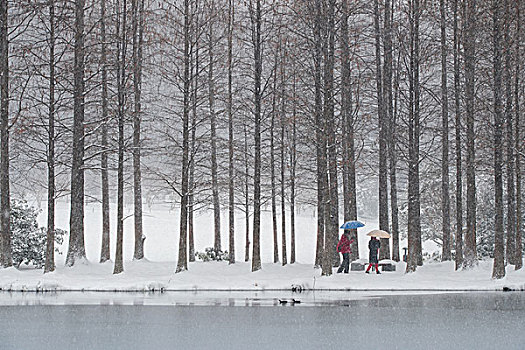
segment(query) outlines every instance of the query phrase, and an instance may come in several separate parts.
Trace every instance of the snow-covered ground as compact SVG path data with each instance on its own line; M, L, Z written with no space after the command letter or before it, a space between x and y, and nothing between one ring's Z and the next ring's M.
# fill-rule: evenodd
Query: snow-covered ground
M147 238L145 242L145 261L132 261L133 247L133 224L132 217L125 221L124 273L113 276L113 262L98 264L101 240L101 228L100 205L90 203L86 208L86 252L88 260L71 268L64 267L65 254L67 250L67 236L61 250L63 255L57 255L57 268L55 272L44 275L42 270L25 267L0 269L0 289L5 290L28 290L140 291L163 290L244 290L248 291L265 290L290 290L292 286L300 286L304 289L351 290L499 290L505 287L525 290L525 270L514 271L513 266L507 267L507 276L501 280L491 280L492 261L482 261L477 268L469 271L455 271L453 262L428 263L418 269L415 273L405 274L405 263L398 263L395 272L385 272L380 275L366 274L361 271L352 271L348 274L337 274L322 278L320 269L314 269L316 219L312 211L298 213L296 221L297 257L298 264L283 266L273 263L273 246L270 213L263 212L261 238L262 270L252 273L250 262L244 263L245 230L243 214L239 214L236 219L236 264L230 265L226 262L190 262L188 271L174 275L178 248L178 210L165 205L155 205L151 208L145 208L144 231ZM212 214L196 215L195 248L197 252L213 245ZM360 253L363 258L367 256L367 232L377 227L377 222L364 219L366 227L359 229ZM59 203L57 215L57 227L67 229L69 217L67 203ZM222 240L223 247L228 247L227 228L227 219L224 214L221 222L223 235ZM44 225L45 211L38 217ZM115 241L113 224L112 231L112 250ZM426 244L427 249L433 249L433 244Z

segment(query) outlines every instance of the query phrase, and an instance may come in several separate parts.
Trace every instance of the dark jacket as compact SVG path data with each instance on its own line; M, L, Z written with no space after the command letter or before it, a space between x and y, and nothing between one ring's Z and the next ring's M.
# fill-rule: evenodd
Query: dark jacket
M369 263L378 263L378 251L380 247L380 241L377 239L371 239L369 242L368 246L369 248Z
M337 251L344 254L345 253L350 253L351 251L351 243L353 243L353 240L349 240L347 236L347 234L343 234L337 246Z

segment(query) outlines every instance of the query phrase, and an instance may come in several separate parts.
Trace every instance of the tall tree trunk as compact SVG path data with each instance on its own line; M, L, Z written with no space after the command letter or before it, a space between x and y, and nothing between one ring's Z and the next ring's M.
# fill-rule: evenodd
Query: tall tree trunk
M522 179L521 174L521 161L522 143L521 145L522 135L520 121L520 96L519 92L520 86L519 74L521 66L521 19L521 0L516 0L515 4L516 8L516 37L515 44L516 69L514 85L515 111L515 166L516 188L516 232L515 263L515 269L518 270L522 268L523 264L523 259L522 252L523 248L522 239L523 223L522 200L521 183Z
M354 133L354 127L352 99L351 72L350 45L348 26L349 13L348 0L343 0L341 14L341 107L341 112L343 139L343 148L342 152L343 158L343 181L344 203L344 221L357 220L356 190L355 175L355 156ZM359 258L358 238L356 229L346 230L345 233L349 234L352 240L351 247L350 260L353 261Z
M84 42L84 12L85 0L76 0L75 5L74 66L74 85L73 134L72 161L71 176L71 198L70 221L70 236L67 256L66 261L66 266L73 266L76 261L86 258L84 239L84 129L84 58L85 51Z
M502 75L501 52L501 23L500 6L498 0L492 0L493 14L493 24L494 56L493 60L494 78L494 164L495 190L495 236L494 259L492 278L499 279L505 277L504 246L503 199L503 180L502 167L503 163L502 159L503 153L503 128L502 93Z
M49 83L48 140L48 155L47 159L48 173L48 191L47 195L48 203L47 228L46 248L44 273L55 271L54 251L55 229L55 7L54 0L49 0Z
M8 267L12 266L11 240L10 223L10 206L9 161L9 69L8 48L9 44L8 39L8 5L7 0L0 0L0 101L1 105L0 110L0 137L1 141L0 160L0 218L1 242L0 260L2 267Z
M245 159L244 157L245 173L245 204L244 202L245 210L245 262L249 262L250 252L249 254L250 248L250 225L249 214L250 210L249 185L249 178L250 180L249 171L248 143L248 137L247 126L244 122L244 151Z
M142 187L141 162L141 103L142 64L143 25L144 27L143 14L144 0L132 0L132 24L133 30L132 34L133 40L133 80L134 100L133 123L133 167L134 189L134 226L135 236L134 259L139 260L144 258L144 243L145 237L143 234L142 203Z
M335 126L336 123L334 111L335 106L334 95L334 64L335 42L335 0L328 0L326 12L326 32L327 40L324 51L325 58L324 67L324 114L326 125L325 134L327 138L327 142L326 149L328 161L328 176L329 212L327 217L326 226L329 239L328 244L325 240L325 249L328 248L332 257L332 266L337 267L340 263L340 258L336 248L339 238L339 211L338 188L337 153L337 144L335 135L336 131Z
M465 246L463 267L467 269L477 266L476 236L476 190L475 167L475 124L474 112L475 84L475 42L476 0L466 0L466 19L464 40L465 70L465 90L466 94L465 98L466 106L466 132L467 140L466 144L467 150L466 168L467 194L467 229L465 237Z
M325 220L324 211L324 185L323 178L326 171L326 163L323 156L323 140L324 136L322 110L321 79L322 44L321 33L321 23L322 19L321 12L321 0L315 0L314 16L314 28L313 32L314 40L314 77L315 99L315 112L316 148L316 163L317 171L316 175L317 181L317 240L315 262L315 267L321 267L323 258L324 250Z
M506 177L507 202L506 249L506 261L510 264L515 264L516 230L516 195L514 183L515 179L515 167L513 119L512 103L513 96L511 78L512 73L511 52L512 46L510 35L511 15L509 5L509 0L504 0L505 13L504 18L504 47L505 63L503 72L505 83L505 97L506 103L505 107L506 139L506 164L507 168Z
M420 263L421 257L421 236L419 188L419 104L419 17L420 10L419 7L419 0L411 0L410 23L411 32L410 35L410 64L409 83L410 87L409 116L409 125L408 130L409 134L408 197L408 245L407 272L413 272Z
M413 221L414 225L417 251L417 262L418 266L423 266L422 249L421 225L420 208L421 204L420 197L420 188L419 169L420 159L419 155L420 131L420 96L421 92L420 85L420 39L419 34L421 11L420 4L420 0L415 0L414 15L414 68L414 131L413 144L414 148L413 153L414 179L414 200Z
M194 59L190 58L190 67L191 83L190 85L192 90L191 95L191 105L192 111L190 125L191 131L189 145L189 151L191 155L189 161L189 178L188 186L189 190L188 199L188 246L189 262L195 262L194 233L194 202L195 198L194 194L196 189L195 178L195 166L196 142L197 117L199 76L200 70L199 40L195 40L193 49L195 52ZM199 7L199 2L194 0L194 28L200 28L198 5ZM194 29L193 34L196 35Z
M275 116L277 112L276 102L277 104L277 95L276 91L277 87L277 73L278 55L276 51L274 59L273 76L272 108L271 113L270 138L270 164L271 200L272 222L273 244L273 262L277 264L279 260L278 245L277 214L276 199L277 195L276 191L275 168L275 147L274 143L275 137Z
M456 215L455 260L455 269L458 270L463 264L463 223L462 172L462 147L461 136L462 132L460 104L460 68L459 70L460 45L458 25L458 0L453 0L454 32L454 81L455 121L455 143L456 177L456 191L455 195L456 205Z
M118 39L117 46L117 82L118 104L118 159L117 182L117 225L116 248L114 269L113 274L118 274L123 272L123 244L124 222L124 136L126 105L126 95L125 91L126 87L126 70L127 28L127 0L123 0L122 14L120 12L120 4L117 0L117 17L118 15L116 35ZM119 20L122 15L122 22ZM120 32L121 22L122 27Z
M378 177L379 181L378 187L379 189L379 229L389 231L388 206L388 180L387 176L388 172L387 167L387 146L386 142L387 136L387 128L385 114L384 94L383 91L384 88L383 83L381 61L381 45L380 22L379 0L374 0L374 19L375 41L376 86L379 135L379 169ZM379 254L380 259L390 258L390 251L387 239L381 239L381 246Z
M222 250L221 243L220 216L220 204L219 199L218 176L217 153L216 119L215 104L214 63L215 58L213 54L214 48L214 40L213 29L215 10L214 1L212 1L208 4L210 7L210 14L208 31L208 48L209 52L208 79L208 96L210 119L211 145L211 163L212 185L213 210L214 212L214 249L216 253Z
M392 81L392 50L392 19L391 17L392 5L390 0L385 0L384 27L384 46L383 85L383 101L384 105L383 114L383 125L380 129L385 140L383 147L385 153L382 160L380 160L380 167L383 167L384 174L382 177L385 184L383 199L387 205L383 204L386 208L386 219L382 219L386 222L386 230L388 230L388 189L386 184L389 171L389 164L387 164L387 157L392 161L390 153L395 150L390 150L393 146L391 141L393 141L390 129L393 117L393 104ZM390 259L390 248L388 239L381 239L380 259ZM391 199L392 220L397 219L394 215L394 211L397 211L397 201L392 206L392 198ZM391 191L396 188L396 184L391 184ZM391 193L391 197L395 196L397 200L397 193ZM390 168L390 177L392 181L392 171ZM392 228L394 228L394 222L392 222Z
M450 218L449 176L449 144L448 139L449 129L448 100L447 73L447 54L446 31L446 11L445 0L440 0L440 16L441 38L441 103L442 121L441 140L442 146L441 173L441 200L443 245L442 248L442 260L445 261L451 260Z
M254 85L254 96L255 112L254 110L255 126L254 130L255 136L255 148L254 171L254 207L253 230L252 272L261 269L260 244L261 191L261 116L262 94L261 90L262 70L262 55L261 51L262 47L261 32L262 17L261 10L261 0L256 0L256 6L255 11L252 9L252 34L254 50L254 64L255 68ZM252 7L252 3L250 0L250 7Z
M190 16L189 0L184 0L184 54L183 63L184 76L183 87L183 131L182 156L181 193L180 216L179 242L178 261L175 273L179 273L188 269L187 249L188 215L189 163L189 118L191 86L190 73L190 52L189 48L190 42Z
M296 105L297 94L296 85L296 69L294 64L293 66L293 81L292 94L293 108L291 126L291 138L290 161L290 250L291 248L290 257L290 264L294 264L296 261L296 250L295 227L295 206L296 196L295 192L296 180L297 154L297 133L296 120L297 116Z
M281 159L280 167L281 175L280 183L281 187L281 224L282 266L288 264L287 257L286 228L286 209L285 186L286 167L285 166L285 133L286 111L286 103L285 105L286 97L286 74L285 67L287 63L286 60L287 55L286 48L286 41L284 44L284 50L281 46L283 45L281 38L280 43L280 66L281 88L280 95L281 101L281 111L280 115L281 133L280 153Z
M392 228L391 232L392 236L392 260L396 261L400 261L399 230L399 217L397 187L397 176L396 172L397 164L396 138L397 132L396 125L397 127L398 104L399 98L399 77L401 68L400 60L400 56L398 56L396 66L395 85L395 96L392 117L389 122L388 137L388 153L389 161L390 183L390 196L391 210Z
M229 155L228 174L229 204L228 208L229 218L229 264L235 264L235 227L234 223L235 215L234 178L234 148L233 101L232 80L233 72L233 39L234 19L235 9L233 0L229 0L228 19L228 55L227 59L228 71L228 93L227 104L228 124L229 138L228 145Z
M103 123L101 127L102 138L101 169L102 212L102 238L100 262L103 263L110 260L110 217L109 194L108 158L108 125L109 120L108 115L108 89L107 66L106 39L106 0L101 0L101 56L102 94L101 98L102 106L102 117Z

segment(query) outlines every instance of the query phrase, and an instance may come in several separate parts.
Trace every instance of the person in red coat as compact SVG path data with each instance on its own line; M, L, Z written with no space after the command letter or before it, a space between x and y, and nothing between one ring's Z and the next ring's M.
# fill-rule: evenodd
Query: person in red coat
M351 244L353 243L353 239L350 239L347 233L343 233L337 246L337 251L343 255L343 261L338 270L337 273L341 273L344 269L344 273L348 273L349 271L349 265L350 263L349 258L351 251Z

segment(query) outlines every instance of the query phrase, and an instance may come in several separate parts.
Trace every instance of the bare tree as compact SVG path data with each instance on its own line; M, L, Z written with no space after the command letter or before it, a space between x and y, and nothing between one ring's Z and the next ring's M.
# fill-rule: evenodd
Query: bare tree
M386 134L388 147L387 154L389 163L388 165L390 184L390 200L392 227L391 233L392 235L392 259L399 262L399 228L397 190L396 159L396 142L395 138L396 132L396 120L394 115L392 77L393 77L393 46L392 42L393 2L389 0L385 0L384 29L384 72L383 77L384 81L383 86L384 101L385 107L384 115L387 130ZM384 245L388 245L388 240L383 240ZM388 258L388 254L384 253L383 257Z
M281 189L280 187L281 201L281 244L282 264L283 266L287 264L286 223L286 207L285 184L286 171L285 162L285 142L286 98L286 72L285 68L287 63L286 59L287 55L286 38L279 38L280 64L281 89L280 92L281 105L280 120L281 129L280 142L280 168L281 176L280 181Z
M502 75L501 52L501 18L499 1L492 1L493 17L494 56L493 60L494 70L494 165L495 187L495 237L494 260L492 278L500 279L505 276L504 247L503 201L503 177L502 173L503 139L503 128L502 93Z
M276 201L277 195L276 190L275 167L275 122L277 111L277 95L276 91L277 87L277 77L278 55L277 49L274 54L273 81L272 105L270 131L270 161L271 195L272 226L273 238L273 255L274 257L273 262L277 264L279 260L278 245L277 220L277 212Z
M516 228L516 206L515 177L515 167L513 119L513 113L512 73L511 51L512 45L510 35L511 17L509 1L504 0L504 20L503 24L504 36L504 59L503 76L505 87L505 111L506 137L506 180L507 214L506 237L506 261L510 264L515 264Z
M117 118L118 116L118 159L117 182L117 231L115 261L113 274L118 274L124 272L123 263L123 246L124 224L124 149L125 145L124 134L126 107L126 61L127 39L127 0L123 0L122 9L120 7L119 1L117 1L117 19L116 23L117 49L117 83L118 105Z
M460 104L460 65L459 61L460 55L460 44L458 22L458 4L459 0L453 0L453 4L454 48L454 76L455 126L455 150L456 172L455 207L456 213L455 256L455 270L459 269L463 264L463 222L462 173L462 145L461 136L462 132Z
M291 121L290 152L289 156L290 162L289 161L290 173L290 220L290 246L291 250L290 255L290 264L294 264L296 261L296 249L295 226L295 213L296 193L295 189L296 185L297 152L297 129L296 120L297 116L296 109L296 102L297 98L296 91L296 74L295 65L293 65L293 77L292 98L293 108Z
M108 79L107 72L106 17L106 0L101 0L101 16L100 20L101 44L101 75L102 93L101 97L102 109L102 121L101 132L102 136L101 169L102 210L102 240L100 262L102 263L110 260L110 217L109 194L108 158L108 125L109 120L108 115Z
M408 184L408 254L406 272L413 272L420 263L421 257L421 233L420 210L419 166L419 161L420 111L419 107L420 101L419 70L419 33L420 5L419 0L410 0L410 53L409 90L409 124L408 129L409 137Z
M522 19L521 14L521 0L517 0L515 3L516 11L516 39L514 40L515 46L516 70L514 83L515 115L515 139L515 158L516 194L516 246L515 251L516 255L515 260L515 269L518 270L522 268L523 264L522 252L523 248L522 240L523 222L522 201L521 180L522 182L521 172L522 145L520 141L522 138L522 128L520 124L520 83L518 71L520 73L521 63L521 42L522 38L521 33L521 23Z
M216 40L213 35L216 12L214 1L213 0L208 3L210 14L208 21L208 53L209 57L208 68L208 103L210 116L211 148L211 164L213 209L214 213L214 248L216 252L221 250L220 217L220 206L219 197L218 176L217 153L216 113L215 108L215 93L216 95L214 79L214 45Z
M47 159L48 171L48 191L47 195L48 203L47 228L46 248L44 273L55 271L54 251L55 231L55 4L54 0L49 0L49 90L48 135L48 155Z
M0 0L0 104L0 137L1 141L0 160L0 217L1 243L0 259L2 267L8 267L12 266L11 240L10 223L10 201L9 172L10 168L9 159L9 60L8 56L9 52L8 29L8 0Z
M233 92L232 87L233 77L233 35L235 16L235 5L234 0L229 0L228 15L228 29L227 33L228 47L227 65L228 69L228 90L227 103L228 125L228 154L229 158L228 169L228 191L229 195L228 200L229 226L229 264L235 264L235 227L234 223L235 216L234 177L234 136L233 113Z
M350 13L348 0L343 0L341 5L341 32L340 36L341 40L341 112L343 139L343 148L342 152L343 160L344 217L344 221L357 220L356 181L355 158L354 122L352 96L351 73L350 42L348 24ZM359 252L357 234L357 229L349 230L350 236L353 241L351 248L351 261L355 260L359 258Z
M448 97L447 76L447 53L446 30L446 8L445 0L440 0L440 16L441 38L441 104L442 120L441 141L442 145L441 174L441 187L442 219L443 240L442 253L442 260L447 261L451 259L450 223L450 210L449 187L449 144L448 140L449 128Z
M381 65L381 44L380 19L379 0L374 0L374 24L375 46L375 71L377 102L377 109L379 128L379 134L378 138L379 146L379 166L378 171L379 187L379 229L389 231L388 206L388 181L387 158L387 134L388 130L387 121L385 114L386 110L384 100L385 95L384 90L383 73ZM389 244L387 239L381 239L381 246L379 256L380 259L390 258L390 251Z
M467 229L465 237L465 245L463 267L467 269L477 265L476 232L476 190L475 167L475 132L474 128L475 120L474 116L475 82L475 63L476 7L476 0L466 0L466 18L464 31L465 31L463 43L464 49L465 74L466 134L467 138L466 142L467 154L466 164L467 198Z
M85 150L84 147L85 142L84 127L85 91L85 83L84 79L85 69L85 61L84 63L85 49L84 14L85 0L75 0L74 51L74 95L73 128L72 163L71 174L71 198L70 221L70 236L67 256L66 261L66 266L72 266L79 260L86 258L84 239L84 159Z
M178 260L175 272L177 273L188 270L187 261L187 239L188 207L188 191L189 187L188 183L189 163L189 130L190 90L191 79L190 78L190 24L190 13L189 0L184 0L184 26L183 30L184 36L183 69L184 70L183 83L183 122L182 131L183 135L182 152L182 172L181 176L182 180L181 188L180 221L179 239Z
M143 45L144 15L144 0L132 0L132 33L133 53L132 51L133 75L134 107L133 114L133 153L134 203L134 226L135 236L134 259L139 260L144 258L144 239L142 217L142 183L141 160L141 108L142 60Z
M250 0L249 5L253 51L255 72L254 73L254 109L255 129L254 127L255 143L254 176L254 197L253 201L254 205L253 228L252 265L252 271L256 271L261 269L260 244L260 228L261 206L261 103L262 95L261 91L262 65L262 46L261 31L262 19L261 0L255 0L255 7L252 0Z

